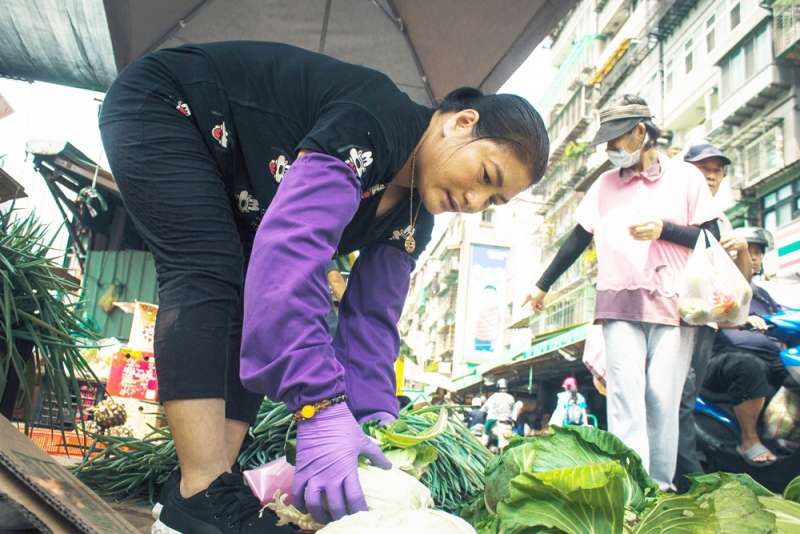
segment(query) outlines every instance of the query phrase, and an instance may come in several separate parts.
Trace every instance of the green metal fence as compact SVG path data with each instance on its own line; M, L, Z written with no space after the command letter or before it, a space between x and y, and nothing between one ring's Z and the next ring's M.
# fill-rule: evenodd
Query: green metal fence
M101 299L106 301L129 302L134 300L158 304L156 272L153 257L149 252L126 250L124 251L89 251L86 259L81 298L82 311L99 332L101 337L116 337L122 340L128 340L133 316L115 307L108 313L101 304Z

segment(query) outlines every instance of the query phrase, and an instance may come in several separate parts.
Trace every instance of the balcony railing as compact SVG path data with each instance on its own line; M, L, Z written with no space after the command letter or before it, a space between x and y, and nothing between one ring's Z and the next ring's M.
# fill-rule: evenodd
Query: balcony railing
M546 313L534 316L530 325L533 335L539 335L591 321L593 317L596 297L596 291L593 284L587 281L575 289L564 295L556 301L548 305Z
M740 126L747 122L751 119L779 96L789 90L792 84L790 73L773 62L745 82L745 84L723 95L724 99L717 110L712 115L712 131L709 135L713 142L719 142L715 139L724 131L726 126Z
M548 111L552 111L559 105L566 104L572 94L567 88L572 87L573 91L577 88L574 82L577 80L581 83L587 83L593 60L594 41L598 36L594 34L587 34L577 39L565 61L560 65L555 77L537 103L537 108Z
M794 0L778 0L772 4L773 14L773 23L774 43L775 53L777 57L782 57L796 62L800 62L800 5Z

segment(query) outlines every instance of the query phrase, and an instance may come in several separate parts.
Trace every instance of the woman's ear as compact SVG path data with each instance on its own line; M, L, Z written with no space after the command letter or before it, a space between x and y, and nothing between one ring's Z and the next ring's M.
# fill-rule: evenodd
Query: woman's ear
M474 109L466 109L450 114L445 120L443 124L443 136L448 137L452 136L459 137L466 137L471 136L474 128L480 118L479 113Z

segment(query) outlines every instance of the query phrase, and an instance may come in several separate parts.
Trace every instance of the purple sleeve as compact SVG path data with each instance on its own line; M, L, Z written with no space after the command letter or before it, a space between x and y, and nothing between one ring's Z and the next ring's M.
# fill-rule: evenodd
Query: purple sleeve
M284 178L257 231L245 282L240 377L245 388L284 402L292 412L304 404L316 402L345 392L344 369L335 356L325 318L331 304L324 268L330 260L345 228L358 209L360 185L353 171L340 159L321 153L310 153L299 158Z
M396 393L394 365L399 349L399 338L397 326L409 288L410 278L415 262L411 256L392 246L381 244L363 250L354 266L339 311L339 322L334 346L337 358L346 369L345 375L349 405L356 419L380 411L387 412L397 416L399 408Z

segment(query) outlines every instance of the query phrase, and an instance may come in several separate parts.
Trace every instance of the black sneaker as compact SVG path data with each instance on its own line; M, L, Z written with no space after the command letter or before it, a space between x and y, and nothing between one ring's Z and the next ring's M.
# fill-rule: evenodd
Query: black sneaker
M167 499L159 518L151 527L151 534L295 534L300 531L290 526L276 526L277 516L269 510L264 509L244 481L243 476L239 473L224 473L219 477L205 490L187 499L183 498L178 491L174 491Z
M160 489L156 502L151 511L151 515L154 520L158 520L164 505L171 494L178 487L180 480L180 468L175 468Z
M158 520L164 505L171 494L179 486L180 480L180 468L176 467L165 482L160 489L156 502L151 511L151 516L154 520ZM241 473L241 469L237 462L231 468L232 473Z

